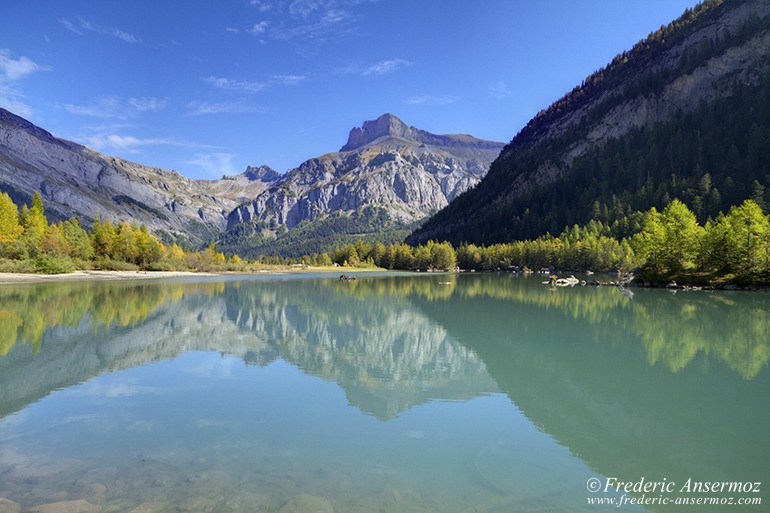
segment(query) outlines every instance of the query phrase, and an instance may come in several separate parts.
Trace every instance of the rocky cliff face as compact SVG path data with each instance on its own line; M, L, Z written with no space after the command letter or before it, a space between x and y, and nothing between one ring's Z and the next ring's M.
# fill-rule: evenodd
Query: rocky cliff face
M249 168L245 174L224 177L220 180L191 180L174 171L145 166L100 154L78 144L56 138L44 130L5 110L0 108L0 188L21 196L31 196L40 191L47 210L55 216L65 218L79 216L88 224L95 216L116 221L135 220L146 225L152 231L165 231L173 237L181 236L194 242L203 242L225 228L227 216L238 204L257 195L281 175L267 168Z
M227 226L229 230L241 222L266 223L274 222L291 228L306 220L312 220L335 211L352 211L367 205L384 206L392 217L408 221L419 220L447 205L454 198L477 183L485 174L490 163L503 147L502 143L480 140L467 135L435 135L406 125L392 114L387 114L351 130L348 141L339 151L306 161L299 167L288 172L249 204L240 206L229 215Z
M576 159L602 148L612 139L619 139L636 130L651 128L679 114L691 112L701 105L732 96L745 88L759 84L770 70L770 33L768 29L770 3L760 0L747 0L736 2L708 2L638 44L631 50L620 55L604 69L588 78L571 92L535 117L503 150L491 167L487 178L470 195L429 221L409 238L409 242L416 243L434 238L452 238L455 233L464 233L465 240L470 240L468 234L478 230L467 219L485 217L487 226L506 212L509 218L517 214L533 190L554 184L570 172Z

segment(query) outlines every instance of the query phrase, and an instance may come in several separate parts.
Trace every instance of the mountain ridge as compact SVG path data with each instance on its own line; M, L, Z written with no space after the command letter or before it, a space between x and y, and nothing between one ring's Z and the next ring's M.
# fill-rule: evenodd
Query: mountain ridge
M592 218L609 222L619 219L623 214L602 215L604 209L626 212L664 206L672 197L690 195L704 176L706 160L698 168L685 144L696 146L696 155L709 156L714 164L725 159L700 144L701 136L722 129L726 134L711 137L715 140L732 138L718 119L698 127L685 125L696 121L682 119L705 104L720 105L727 99L761 85L770 70L770 35L768 31L770 3L753 0L738 2L706 1L620 55L530 121L500 153L483 181L429 220L406 239L414 245L432 239L488 244L518 239L535 238L548 232L558 233L571 224L584 224ZM635 160L613 160L614 155L593 158L611 145L618 154L624 155L632 138L641 131L651 135L670 120L678 120L670 135L680 140L679 147L671 147L671 141L656 141L656 145L667 145L668 162L660 158L656 152L634 152ZM724 172L711 169L712 175L720 174L720 183L712 184L725 191ZM745 188L755 179L764 182L762 174L746 178ZM677 185L658 188L673 175ZM749 140L750 123L740 128ZM752 117L763 127L762 115ZM738 204L745 196L727 204Z
M407 229L446 205L461 193L478 183L488 170L489 165L503 147L503 143L482 140L466 135L440 136L408 126L392 114L385 114L351 130L347 143L338 151L305 161L298 167L290 170L251 202L237 207L228 217L227 232L240 234L221 238L220 246L248 254L254 251L247 246L257 244L271 252L282 244L277 230L282 227L290 231L308 223L319 222L332 214L357 215L355 234L371 234L384 231ZM328 241L312 248L319 253L333 248ZM388 242L401 242L404 234L395 234ZM334 230L327 224L318 228L325 233ZM252 238L249 244L237 241L245 237ZM293 252L290 256L302 256Z
M365 217L369 233L395 229L400 242L415 223L445 205L460 193L478 182L504 144L481 140L468 135L437 136L407 125L390 113L352 129L346 145L355 148L310 159L283 174L265 166L250 166L240 175L224 175L218 180L192 180L176 171L152 167L101 154L82 145L54 137L51 133L2 108L0 112L0 189L9 193L17 204L28 203L36 192L40 192L50 219L61 220L78 216L87 227L96 218L118 222L132 220L142 224L166 242L178 241L196 247L217 239L238 224L254 222L275 226L264 232L269 236L280 226L290 229L304 222L322 219L333 213L348 216L357 212ZM264 227L255 227L250 231L262 233Z
M54 137L51 133L4 109L0 109L0 189L9 192L18 203L25 202L39 191L49 214L54 220L79 216L86 226L95 218L120 222L133 219L146 225L167 240L179 240L196 244L205 242L225 228L227 214L245 199L256 194L271 182L240 175L214 180L192 180L175 171L148 166L101 154L82 145ZM263 171L261 176L275 181L277 173Z

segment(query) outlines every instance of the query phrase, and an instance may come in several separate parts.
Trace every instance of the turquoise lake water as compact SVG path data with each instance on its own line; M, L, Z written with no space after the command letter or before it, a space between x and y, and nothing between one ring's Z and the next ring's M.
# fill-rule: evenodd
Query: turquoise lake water
M715 511L768 511L770 500L770 374L770 294L744 292L672 292L664 290L577 287L553 289L541 283L542 277L507 274L361 274L355 282L341 282L333 275L297 275L158 281L2 285L0 289L0 497L24 510L48 504L95 512L368 512ZM720 492L703 491L702 483L728 483ZM766 503L737 506L737 501L758 499ZM647 483L659 483L652 493L640 489ZM630 483L628 492L616 489L617 482ZM700 498L711 505L682 505ZM616 504L588 503L599 498Z

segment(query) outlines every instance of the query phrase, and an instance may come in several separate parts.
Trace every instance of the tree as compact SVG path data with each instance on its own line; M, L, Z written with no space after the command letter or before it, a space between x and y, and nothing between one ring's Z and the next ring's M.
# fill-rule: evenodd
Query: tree
M20 237L23 232L23 228L19 222L18 209L8 194L2 193L0 196L0 243L11 242Z
M40 250L40 242L48 225L44 212L44 208L40 194L36 192L33 198L31 209L24 205L21 212L20 221L24 229L23 236L22 236L30 254L37 255Z
M763 213L761 208L753 200L746 200L742 205L732 208L729 213L723 220L727 229L723 230L726 234L724 242L726 249L731 271L738 273L747 273L766 270L770 264L768 260L768 247L770 243L770 218Z
M83 260L88 260L92 259L94 255L94 251L87 233L82 227L79 218L73 218L59 224L59 229L70 247L70 256Z
M663 228L663 247L664 251L662 265L672 273L693 267L700 247L700 240L704 231L698 224L695 215L681 201L674 199L664 210L661 217Z

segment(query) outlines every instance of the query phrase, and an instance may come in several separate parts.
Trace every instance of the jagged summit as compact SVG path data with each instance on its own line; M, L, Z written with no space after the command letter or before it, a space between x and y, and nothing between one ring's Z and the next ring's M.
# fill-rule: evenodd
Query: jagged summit
M264 182L272 182L279 179L283 176L278 172L266 165L262 165L258 167L248 166L244 174L249 180L260 180Z
M348 141L340 150L340 152L352 151L375 142L383 138L400 139L415 143L439 147L456 147L461 146L488 149L496 148L499 143L478 139L468 135L438 135L409 126L392 114L386 113L374 120L365 121L361 127L355 127L350 131Z
M388 136L392 137L409 138L410 128L398 118L392 114L386 113L374 120L365 121L361 127L355 127L350 131L348 141L340 150L341 152L353 150L370 143L382 137Z

